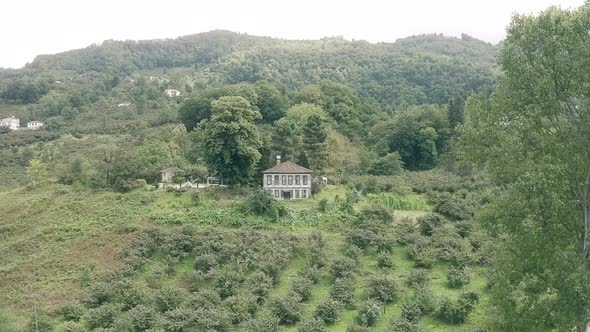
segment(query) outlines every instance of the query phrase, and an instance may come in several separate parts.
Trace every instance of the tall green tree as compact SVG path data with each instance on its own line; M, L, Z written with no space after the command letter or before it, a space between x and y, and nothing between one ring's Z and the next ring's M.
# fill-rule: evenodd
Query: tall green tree
M310 167L315 171L322 172L327 165L328 158L327 141L327 124L325 119L319 115L313 114L308 117L305 125L302 130L303 140L303 148Z
M590 281L588 228L590 220L590 91L590 34L590 3L572 11L550 8L537 16L515 16L508 30L508 35L500 57L500 63L505 74L491 98L476 95L468 100L465 127L461 141L464 154L485 165L493 177L505 190L481 216L497 239L499 244L492 291L493 300L500 314L499 327L506 330L527 331L585 330L590 308Z
M254 122L262 117L245 98L238 96L224 96L212 102L212 109L211 118L201 123L200 128L203 132L205 160L210 171L223 177L225 182L231 185L236 184L245 184L250 181L261 155L258 150L262 144L260 134Z
M452 132L454 132L457 126L463 124L464 118L465 100L460 96L456 96L449 99L448 106L448 117L449 127Z

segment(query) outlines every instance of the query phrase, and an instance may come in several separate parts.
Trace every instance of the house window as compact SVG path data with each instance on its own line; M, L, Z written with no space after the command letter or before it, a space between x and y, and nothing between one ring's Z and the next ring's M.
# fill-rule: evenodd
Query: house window
M288 185L293 185L293 177L294 176L290 175L288 177Z
M297 175L295 177L295 185L300 185L300 177L301 176Z
M272 177L271 175L267 175L267 185L272 185Z
M279 185L279 175L275 175L274 178L274 185Z
M286 180L287 182L286 177L287 179L286 175L282 175L281 178L281 183L282 185L286 185Z
M274 197L277 198L279 197L279 190L274 190Z
M302 198L307 198L307 190L302 190ZM305 179L305 176L304 177Z
M303 185L307 185L307 176L305 175L302 176L303 184Z
M295 190L295 198L300 198L300 190Z

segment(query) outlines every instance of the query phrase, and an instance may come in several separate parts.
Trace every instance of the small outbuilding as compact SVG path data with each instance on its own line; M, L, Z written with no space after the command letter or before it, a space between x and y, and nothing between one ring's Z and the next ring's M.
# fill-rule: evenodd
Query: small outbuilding
M161 175L161 181L164 183L169 183L173 182L174 178L181 170L175 167L170 167L164 169L160 171Z

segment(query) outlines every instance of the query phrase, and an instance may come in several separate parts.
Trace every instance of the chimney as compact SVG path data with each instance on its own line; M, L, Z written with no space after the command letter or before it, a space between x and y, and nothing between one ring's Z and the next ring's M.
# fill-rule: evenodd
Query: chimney
M281 155L277 155L276 157L277 165L280 165L281 161Z

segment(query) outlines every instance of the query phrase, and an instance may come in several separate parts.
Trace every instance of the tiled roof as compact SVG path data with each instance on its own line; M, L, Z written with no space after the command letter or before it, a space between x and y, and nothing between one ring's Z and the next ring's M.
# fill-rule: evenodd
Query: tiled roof
M263 173L292 173L307 174L312 173L312 171L306 168L289 161L287 161L279 164L271 168L264 171Z

